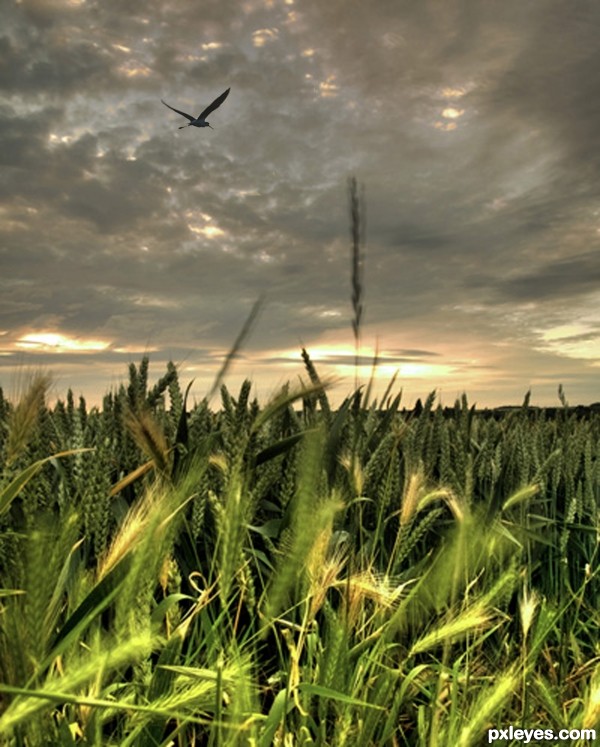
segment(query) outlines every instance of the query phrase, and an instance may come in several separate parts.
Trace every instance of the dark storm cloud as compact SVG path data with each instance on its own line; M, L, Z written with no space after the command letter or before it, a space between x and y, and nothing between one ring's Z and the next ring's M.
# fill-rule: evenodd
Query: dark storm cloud
M388 351L388 355L392 355L401 356L403 360L411 358L415 358L419 359L429 357L437 357L440 355L433 351L424 350L416 349L401 349L397 350L392 350Z
M490 107L502 110L507 118L515 118L549 130L554 133L557 143L565 149L565 157L584 172L571 171L574 177L586 179L597 169L600 159L600 109L598 71L600 67L600 48L595 41L600 27L600 5L590 0L573 5L563 0L551 0L538 7L529 24L521 30L522 42L512 62L497 79L494 89L484 101Z
M25 1L8 8L4 17L4 32L0 39L0 47L3 53L0 57L3 61L0 67L0 85L9 94L40 96L66 95L81 92L84 86L93 86L96 91L110 87L115 81L112 74L114 67L113 57L107 44L94 40L94 28L88 25L90 16L79 8L66 8L64 3L38 3Z
M342 365L351 366L355 365L364 366L373 366L375 355L369 356L359 355L357 358L354 354L329 355L320 355L317 362L318 365ZM376 357L377 364L382 364L391 365L405 363L412 363L420 361L431 356L436 356L434 352L423 351L418 354L411 354L403 356L387 353L379 353ZM290 358L278 357L264 358L262 362L269 363L290 363ZM301 359L300 353L298 359Z
M0 163L3 167L16 169L9 174L5 171L2 179L3 191L7 192L11 186L18 186L19 176L23 182L31 182L36 170L40 171L39 178L43 179L40 157L45 153L45 141L53 123L59 122L62 116L60 108L52 107L46 108L40 116L17 116L8 105L4 104L0 109L0 136L3 147L0 153Z
M496 297L503 301L528 301L547 300L554 301L596 293L600 284L600 254L589 252L572 259L557 260L543 265L532 272L498 280L484 276L474 277L468 283L474 287L493 285Z

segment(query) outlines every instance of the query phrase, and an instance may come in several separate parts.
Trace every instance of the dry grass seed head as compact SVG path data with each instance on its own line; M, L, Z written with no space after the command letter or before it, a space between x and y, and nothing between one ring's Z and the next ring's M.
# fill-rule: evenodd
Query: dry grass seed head
M522 597L519 602L519 610L523 635L524 639L526 639L530 630L537 607L539 603L539 595L534 591L532 592L524 585Z
M591 677L589 689L586 699L582 728L588 729L593 728L597 728L600 722L600 664L597 664Z
M423 467L421 464L418 469L407 477L400 510L400 526L407 526L416 514L423 510L430 504L439 499L444 500L458 521L462 521L464 517L464 511L457 497L448 488L439 488L430 490L427 485Z
M120 560L138 545L149 525L152 513L160 497L154 494L154 490L148 489L137 503L132 506L127 513L119 529L114 536L113 541L104 555L100 560L98 572L99 578L103 578Z
M346 452L339 457L339 463L348 473L354 492L356 496L361 496L363 492L364 480L364 472L359 461L355 456L348 452Z
M149 410L143 409L136 411L129 409L125 417L125 424L137 445L147 456L153 460L156 468L161 473L166 473L169 463L169 448L163 430Z
M6 465L9 466L22 454L33 437L41 411L45 404L45 396L51 382L51 378L48 374L36 373L31 378L26 390L21 395L8 421L8 429L6 451Z
M359 622L364 619L367 603L373 603L374 615L381 610L392 609L409 582L398 586L393 586L389 577L375 573L371 567L354 574L347 579L339 581L336 586L342 593L347 595L348 622L352 628L356 628Z
M343 548L337 548L330 554L330 547L333 535L333 524L336 513L344 508L344 503L339 497L334 496L322 504L317 511L314 524L316 531L316 535L306 559L305 567L309 582L309 595L311 599L311 616L315 614L322 605L328 589L335 584L345 563L345 554Z

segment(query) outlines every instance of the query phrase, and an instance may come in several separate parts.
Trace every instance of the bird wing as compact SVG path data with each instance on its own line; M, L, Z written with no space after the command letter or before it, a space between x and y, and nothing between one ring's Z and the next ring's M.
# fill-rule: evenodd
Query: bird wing
M161 99L161 102L166 106L177 113L187 118L190 122L195 120L196 118L195 117L177 109L167 104L165 101Z
M199 120L204 120L225 101L230 91L230 87L228 89L214 100L198 117Z

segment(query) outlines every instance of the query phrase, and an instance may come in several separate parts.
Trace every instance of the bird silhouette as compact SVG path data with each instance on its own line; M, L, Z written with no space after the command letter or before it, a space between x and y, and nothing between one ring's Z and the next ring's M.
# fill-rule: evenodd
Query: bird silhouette
M229 88L219 96L196 117L179 110L171 106L161 99L161 102L170 109L190 120L188 124L178 128L181 129L191 126L200 127L213 127L205 119L224 102L230 92L230 88Z

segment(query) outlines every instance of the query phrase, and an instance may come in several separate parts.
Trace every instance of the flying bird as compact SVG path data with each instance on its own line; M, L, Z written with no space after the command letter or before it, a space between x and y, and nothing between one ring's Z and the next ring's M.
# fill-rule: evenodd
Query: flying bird
M191 126L200 127L212 127L205 119L224 102L230 92L230 88L229 88L218 97L196 117L174 108L161 99L161 102L166 106L175 112L185 117L190 120L188 124L178 128L181 129Z

